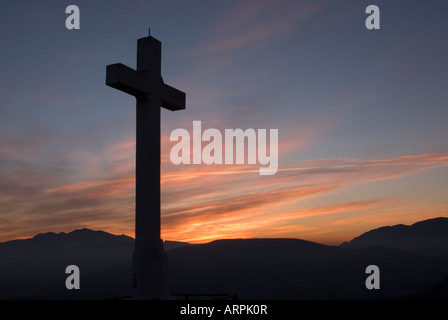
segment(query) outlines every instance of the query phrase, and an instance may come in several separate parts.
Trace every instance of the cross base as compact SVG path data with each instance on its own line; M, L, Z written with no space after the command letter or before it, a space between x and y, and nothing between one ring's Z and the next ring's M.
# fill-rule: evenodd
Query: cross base
M133 272L132 299L136 299L165 300L170 298L170 291L168 285L168 262L166 253L164 252L163 241L162 239L147 239L145 240L136 241L133 259Z

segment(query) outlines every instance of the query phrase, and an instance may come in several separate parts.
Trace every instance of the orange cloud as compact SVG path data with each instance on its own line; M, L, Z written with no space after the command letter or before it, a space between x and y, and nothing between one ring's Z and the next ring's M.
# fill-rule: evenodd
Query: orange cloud
M164 239L195 242L208 241L220 238L255 237L293 237L334 242L357 233L361 226L366 228L407 216L421 218L431 214L442 214L447 207L442 198L436 208L434 201L425 206L395 190L388 196L374 194L357 194L358 187L376 182L387 186L389 181L405 178L412 174L448 166L448 153L411 155L391 158L367 159L323 159L300 161L293 163L280 163L277 174L270 176L259 176L258 165L203 165L175 166L166 161L162 173L162 234ZM24 162L26 158L22 153L14 154L14 159L21 159L0 182L0 203L2 210L0 217L0 241L48 231L66 232L83 227L133 235L134 229L134 155L135 141L128 139L109 145L92 157L87 153L73 153L71 159L82 164L86 169L81 176L76 174L77 181L71 181L73 177ZM342 202L337 196L346 190L358 195ZM284 150L296 147L292 140L285 143ZM7 153L9 149L5 146L0 152ZM25 151L34 146L23 145ZM422 190L422 200L426 196Z
M169 179L177 184L177 190L171 190L169 202L176 205L164 205L163 218L165 236L175 238L179 237L185 241L195 241L194 236L203 239L210 239L214 233L221 235L225 233L227 237L233 237L231 231L234 225L236 237L255 235L249 226L263 225L263 221L268 221L270 226L280 226L286 223L291 223L288 230L292 231L291 225L296 227L296 237L300 237L304 226L300 224L300 219L337 214L339 219L355 214L361 215L372 210L377 214L378 210L387 211L397 205L402 205L398 195L391 195L389 199L376 199L374 194L370 200L361 200L338 204L326 204L309 207L298 211L293 207L308 198L318 198L340 190L352 188L358 185L401 178L416 172L448 165L446 154L425 154L383 159L335 159L304 161L289 165L284 165L274 177L262 180L256 174L256 170L246 166L240 166L228 171L225 169L219 170L212 167L197 167L168 173ZM208 191L204 194L200 192L205 184ZM269 234L268 228L263 228L264 235ZM180 197L180 201L176 203L177 193ZM285 212L283 208L292 208ZM210 197L206 196L210 190ZM246 224L244 220L251 220Z

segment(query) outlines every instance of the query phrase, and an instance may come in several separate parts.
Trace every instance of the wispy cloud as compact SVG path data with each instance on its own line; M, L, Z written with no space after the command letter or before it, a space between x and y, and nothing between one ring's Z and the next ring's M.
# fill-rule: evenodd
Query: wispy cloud
M344 190L355 190L361 185L403 178L415 173L448 166L448 154L420 154L389 158L366 159L354 158L305 160L292 163L280 163L277 174L270 176L259 176L259 165L203 165L175 166L170 164L167 154L170 148L165 148L163 154L164 164L162 172L162 232L165 239L199 242L225 237L283 236L304 238L323 237L323 226L317 231L309 221L327 221L328 227L343 228L337 221L346 221L344 229L345 235L351 222L354 230L356 217L367 214L371 219L400 206L410 208L398 190L388 196L371 194L367 197L342 201L333 196ZM68 161L65 155L53 154L52 166L45 166L42 155L36 156L34 151L40 149L49 150L51 139L36 135L32 140L13 139L4 140L0 149L2 164L2 178L0 182L0 202L2 209L0 220L2 240L53 230L66 231L81 227L88 227L133 235L134 213L134 164L135 140L129 139L110 144L94 154L73 151ZM74 176L63 168L73 167L73 161L84 167L83 174ZM294 144L292 140L280 149L288 152ZM440 212L433 208L427 208L429 213ZM168 146L167 137L163 135L162 139ZM414 211L415 216L424 214Z
M200 56L225 52L250 46L251 48L258 43L270 43L273 39L289 35L293 31L301 24L305 22L327 6L329 1L242 1L237 3L233 9L223 14L214 27L216 32L221 37L216 37L205 43L180 54L184 56Z
M169 181L166 187L171 205L164 205L163 214L167 237L186 236L187 231L196 226L188 235L208 239L213 235L208 231L212 229L216 232L217 227L211 228L214 224L222 226L227 230L227 236L232 237L230 225L237 225L241 236L241 221L249 219L254 226L260 221L269 221L270 226L280 225L287 223L297 226L296 238L300 236L300 219L308 217L355 212L360 214L374 208L380 208L385 211L399 203L402 196L399 191L387 198L379 198L373 193L368 200L353 200L348 202L307 207L298 210L304 200L312 198L317 199L328 197L332 193L370 183L402 178L417 172L448 165L447 154L425 154L381 159L332 159L305 161L283 166L275 176L262 180L256 176L257 169L246 166L232 167L232 170L199 167L168 173L166 177ZM210 192L210 198L205 194L200 192L201 186L205 184ZM253 236L255 229L245 229L246 236ZM269 233L268 229L263 229L265 235ZM170 190L170 184L177 187ZM177 194L181 200L176 202ZM201 181L200 185L195 181ZM207 229L202 228L207 225Z

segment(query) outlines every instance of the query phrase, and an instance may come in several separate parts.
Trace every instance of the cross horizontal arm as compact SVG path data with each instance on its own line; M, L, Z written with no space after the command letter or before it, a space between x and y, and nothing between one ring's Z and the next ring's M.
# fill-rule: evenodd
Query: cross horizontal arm
M106 76L106 85L122 91L134 96L139 96L147 94L150 87L149 82L147 78L144 74L126 66L120 63L115 64L107 65Z
M162 87L162 107L172 111L175 111L185 109L186 100L186 96L185 93L166 84L165 83Z

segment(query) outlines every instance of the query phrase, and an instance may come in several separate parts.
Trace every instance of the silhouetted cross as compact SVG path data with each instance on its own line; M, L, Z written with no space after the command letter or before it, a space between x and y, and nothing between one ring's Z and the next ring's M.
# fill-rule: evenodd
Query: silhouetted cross
M164 299L168 298L169 294L167 279L167 263L160 234L160 129L161 107L174 111L185 109L185 93L174 88L164 83L161 74L161 41L149 36L138 40L137 61L137 70L132 69L120 63L107 66L106 79L107 85L136 97L136 107L137 111L136 124L136 165L135 232L135 245L133 261L133 294L135 298Z

